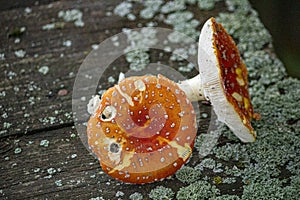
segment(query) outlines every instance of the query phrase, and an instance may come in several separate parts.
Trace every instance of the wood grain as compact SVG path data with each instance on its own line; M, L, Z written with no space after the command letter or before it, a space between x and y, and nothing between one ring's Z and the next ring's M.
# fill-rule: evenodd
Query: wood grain
M85 148L77 134L74 124L72 113L72 91L77 71L87 54L92 50L92 46L121 31L123 27L136 28L136 23L114 15L107 17L106 12L114 7L120 1L97 1L93 0L81 1L52 1L48 0L38 1L0 1L0 20L2 31L0 31L0 53L4 53L4 59L0 61L0 148L0 198L7 199L88 199L94 197L105 197L105 199L117 199L116 194L120 191L124 192L125 197L135 192L140 192L147 200L149 191L159 185L164 185L176 191L184 184L174 178L166 180L162 183L154 183L143 186L123 184L110 178L102 172L97 160L93 158ZM84 27L76 27L73 22L65 22L57 16L59 11L73 9L78 9L83 12ZM220 10L225 10L224 5L219 6L210 12L196 13L195 8L190 8L195 14L197 18L202 20L209 16L217 14ZM63 27L50 30L42 30L44 25L57 22L63 23ZM203 119L198 131L199 135L207 130L210 117ZM210 113L210 106L200 104L201 112ZM26 52L24 58L16 57L15 52L22 49ZM48 66L49 72L44 75L38 71L43 66ZM120 71L108 70L107 75L116 76ZM128 67L123 58L116 62L121 66ZM47 148L40 143L44 141L50 142ZM63 44L67 41L71 41L71 47ZM144 24L149 21L141 19L140 23ZM21 28L25 26L25 32L20 32ZM103 88L107 87L109 83L105 82ZM31 8L31 12L26 12L27 8ZM223 188L225 192L231 188ZM155 58L157 54L150 55ZM194 159L198 159L195 153Z

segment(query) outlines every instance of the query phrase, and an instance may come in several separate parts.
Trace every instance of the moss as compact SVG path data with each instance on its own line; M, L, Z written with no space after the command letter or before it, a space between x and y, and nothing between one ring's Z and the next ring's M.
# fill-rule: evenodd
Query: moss
M213 182L217 185L221 184L223 182L222 177L218 176L217 176L213 178Z
M194 183L193 183L186 187L180 188L180 189L175 197L179 200L202 200L212 198L214 198L220 194L220 192L217 188L206 181L198 181Z
M152 190L151 191L149 194L149 197L154 200L166 200L173 199L174 197L174 193L171 188L167 188L163 186L158 186Z
M200 179L201 178L201 174L200 170L198 170L194 168L186 166L184 166L179 170L177 171L175 175L176 175L176 178L185 183L192 183Z

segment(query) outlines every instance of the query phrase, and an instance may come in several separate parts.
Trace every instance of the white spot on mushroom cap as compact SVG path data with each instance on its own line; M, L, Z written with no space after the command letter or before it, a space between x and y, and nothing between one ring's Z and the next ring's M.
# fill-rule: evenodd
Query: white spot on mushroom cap
M135 81L134 84L135 88L140 91L145 91L146 90L146 86L144 82L142 81L144 80L139 79Z
M105 122L110 121L116 116L117 112L116 108L113 106L106 106L99 117L100 117L101 120Z
M94 115L96 111L100 104L100 99L99 95L96 95L92 97L89 102L87 106L87 110L90 115Z
M172 128L176 127L175 126L175 123L174 122L169 126Z
M236 100L241 102L242 100L243 102L243 97L239 94L236 92L235 91L232 95L235 100L236 98Z
M245 84L244 80L242 78L238 78L238 76L236 79L238 83L240 86L244 86Z

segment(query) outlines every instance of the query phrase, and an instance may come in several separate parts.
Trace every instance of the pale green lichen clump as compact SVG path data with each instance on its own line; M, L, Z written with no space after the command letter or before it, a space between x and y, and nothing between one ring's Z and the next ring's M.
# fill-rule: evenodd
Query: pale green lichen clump
M171 188L167 188L163 186L158 186L152 190L149 195L150 198L154 200L169 200L174 199L174 193Z
M192 183L200 179L201 172L200 171L188 166L183 166L181 169L176 172L176 178L183 182L188 183Z
M257 141L250 144L243 144L236 138L228 128L219 124L213 134L204 134L196 139L195 148L202 155L207 156L193 165L196 167L185 166L176 173L175 178L186 185L177 191L161 186L153 189L148 196L153 199L162 199L165 195L172 194L166 198L187 199L223 199L227 200L244 199L297 199L300 192L300 110L300 81L289 77L281 61L269 51L272 46L272 39L270 34L259 19L258 15L247 0L225 0L228 12L221 13L217 16L217 22L221 23L237 43L248 69L249 85L250 94L255 111L261 114L261 119L252 123L257 133ZM152 19L151 23L154 27L160 23L164 23L172 27L173 29L188 35L197 41L201 23L195 18L195 14L188 7L197 5L200 11L213 9L217 0L212 1L200 0L193 0L177 1L147 1L143 2L144 7L140 13L140 17L146 20ZM200 152L207 138L214 139L221 136L223 140L208 152ZM131 53L129 58L133 59L137 57L151 62L147 49L142 52ZM177 34L170 34L166 43L166 50L168 43L183 43L182 37ZM168 48L169 52L180 51L180 55L189 55L189 49L174 49ZM181 61L181 59L173 56L173 61ZM232 190L239 188L234 195ZM129 60L131 64L137 61Z
M140 193L136 192L132 194L129 196L129 199L131 200L143 200L143 195Z
M177 199L180 200L185 200L189 199L190 200L198 200L213 199L219 195L220 193L219 189L216 188L216 186L212 185L206 181L198 181L194 183L193 183L186 187L181 188L178 192L176 196Z

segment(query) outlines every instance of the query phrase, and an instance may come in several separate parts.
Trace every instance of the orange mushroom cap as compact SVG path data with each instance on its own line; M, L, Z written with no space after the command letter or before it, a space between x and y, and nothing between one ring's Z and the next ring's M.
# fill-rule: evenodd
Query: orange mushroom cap
M103 170L112 177L125 182L140 184L160 180L173 174L187 161L191 154L197 130L195 113L192 104L187 98L185 94L177 85L177 84L161 75L156 76L149 76L131 77L123 79L119 84L109 89L103 94L98 108L94 114L89 118L87 129L88 143L93 152L98 158Z
M259 114L254 113L249 94L248 89L247 69L241 57L238 49L235 43L231 37L222 26L221 24L216 23L215 18L210 18L203 26L199 40L198 60L201 79L202 84L206 98L210 100L218 117L218 120L224 122L233 132L237 136L244 142L251 142L255 141L256 133L251 125L251 118L259 119Z

